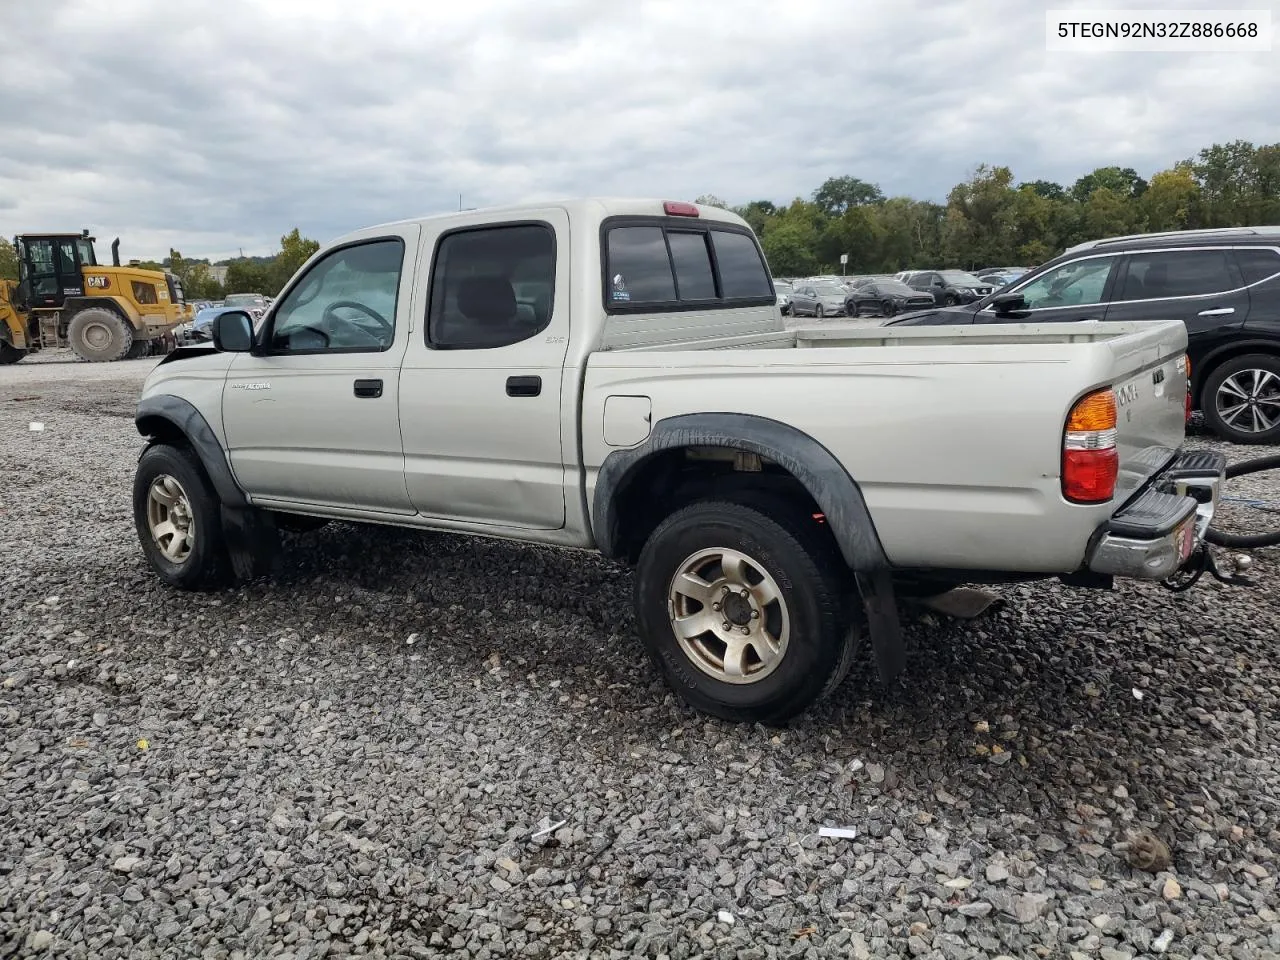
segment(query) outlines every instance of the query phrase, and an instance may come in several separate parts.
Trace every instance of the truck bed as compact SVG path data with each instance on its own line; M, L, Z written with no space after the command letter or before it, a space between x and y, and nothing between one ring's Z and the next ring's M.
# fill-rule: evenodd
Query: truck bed
M1008 324L961 327L825 327L743 334L694 343L666 342L594 353L588 359L583 400L584 423L597 422L610 395L648 399L653 422L692 411L723 411L767 417L796 426L830 449L860 486L890 560L897 565L1063 572L1082 562L1089 534L1171 458L1184 437L1186 378L1181 362L1187 339L1183 323ZM1118 435L1121 474L1114 503L1088 506L1068 505L1060 489L1063 431L1070 407L1087 392L1109 386L1122 393ZM609 449L593 430L584 437L588 487Z

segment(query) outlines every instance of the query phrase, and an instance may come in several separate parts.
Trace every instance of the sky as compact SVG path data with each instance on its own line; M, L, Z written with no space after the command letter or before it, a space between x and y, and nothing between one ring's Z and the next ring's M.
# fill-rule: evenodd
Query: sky
M709 192L733 204L808 196L829 176L851 175L879 185L886 194L940 200L979 163L1009 165L1017 179L1070 182L1099 165L1131 166L1145 177L1218 141L1280 142L1280 37L1268 53L1090 53L1046 50L1045 10L1102 4L1035 0L474 0L0 0L6 44L0 67L0 234L89 228L104 246L119 235L124 258L162 257L173 246L189 257L271 253L292 227L322 242L366 225L466 208L589 194L689 199ZM1120 3L1128 9L1267 9L1280 27L1280 0Z

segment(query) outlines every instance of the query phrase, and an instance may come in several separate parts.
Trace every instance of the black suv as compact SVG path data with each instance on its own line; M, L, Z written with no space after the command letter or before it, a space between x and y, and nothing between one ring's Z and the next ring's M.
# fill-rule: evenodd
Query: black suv
M891 326L1017 322L1130 321L1183 319L1188 329L1194 406L1202 411L1209 426L1222 438L1243 443L1280 443L1280 226L1260 226L1124 236L1081 244L1028 273L1003 290L966 305L909 314L890 322Z
M938 271L913 271L904 282L913 289L931 294L936 304L949 306L959 304L968 304L992 292L994 288L992 284L980 280L967 272L956 270L942 270Z

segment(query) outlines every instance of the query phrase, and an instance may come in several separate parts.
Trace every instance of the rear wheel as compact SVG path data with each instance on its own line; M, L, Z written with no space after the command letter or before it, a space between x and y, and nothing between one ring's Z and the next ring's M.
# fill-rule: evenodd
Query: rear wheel
M1235 358L1214 369L1206 379L1202 393L1201 406L1208 424L1218 436L1237 443L1252 444L1268 444L1280 441L1280 358L1264 354L1255 354Z
M74 353L82 359L91 362L110 362L120 360L128 354L134 342L134 332L132 327L123 317L111 310L103 307L89 307L75 314L68 323L67 338Z
M880 305L881 315L885 317L892 317L896 315L897 311L897 306L894 300L886 299Z
M149 355L152 347L152 341L146 340L135 340L125 355L125 359L137 359L145 357Z
M783 724L832 691L848 672L856 642L851 609L852 585L828 532L787 506L706 501L687 506L661 522L644 547L636 571L635 604L642 638L648 654L678 696L698 710L731 721Z
M24 349L16 348L11 344L4 340L0 340L0 365L4 365L16 363L25 357L28 352Z
M143 552L151 566L166 583L184 590L211 589L225 585L229 576L230 564L221 525L220 502L195 454L187 447L162 444L148 448L138 462L133 488L135 526Z
M819 319L823 318L824 314L824 310L822 304L817 304L814 309L814 315L815 319Z
M851 300L846 302L845 311L846 317L855 318L859 316L859 303Z

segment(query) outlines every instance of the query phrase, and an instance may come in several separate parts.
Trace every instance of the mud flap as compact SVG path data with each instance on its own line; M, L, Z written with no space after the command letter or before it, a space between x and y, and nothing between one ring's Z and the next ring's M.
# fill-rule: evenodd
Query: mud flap
M888 569L867 573L859 572L855 574L867 619L869 633L881 682L889 683L903 672L906 666L906 646L898 614L892 579Z
M222 503L221 508L221 520L227 548L235 577L242 582L252 580L270 574L280 550L279 533L273 516L267 512L250 507L235 507Z

